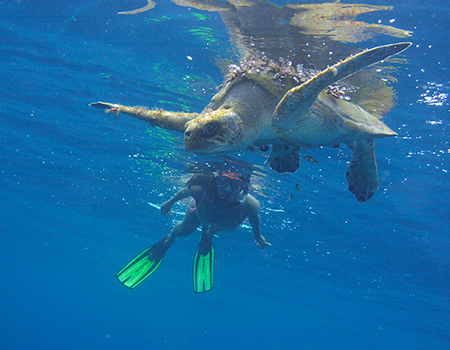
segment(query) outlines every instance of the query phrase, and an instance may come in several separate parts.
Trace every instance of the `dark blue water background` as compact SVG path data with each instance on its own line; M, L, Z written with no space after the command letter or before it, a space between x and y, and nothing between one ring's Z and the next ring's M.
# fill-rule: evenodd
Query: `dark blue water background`
M246 153L240 156L264 167L263 175L254 181L263 191L252 191L262 204L263 233L273 246L261 251L254 246L248 226L216 236L215 290L200 296L192 293L191 264L200 234L176 241L157 273L132 292L118 283L113 275L130 259L164 235L182 215L184 204L177 205L172 216L163 217L156 207L183 186L180 181L189 158L178 134L149 128L146 124L122 115L118 119L87 106L97 100L200 112L224 77L216 64L217 57L235 59L226 31L217 14L179 7L163 0L151 11L138 16L118 16L116 12L143 6L146 1L0 1L0 162L0 349L450 349L450 222L449 72L448 45L450 9L449 1L395 1L394 10L361 16L370 23L394 21L396 27L414 31L413 45L404 56L409 61L398 74L398 100L385 122L400 136L376 142L381 188L371 201L359 205L347 190L344 175L350 154L347 148L303 150L321 163L304 162L296 175L280 175L268 170L261 155ZM385 36L360 44L365 48L396 41ZM369 1L374 5L392 4L384 1Z

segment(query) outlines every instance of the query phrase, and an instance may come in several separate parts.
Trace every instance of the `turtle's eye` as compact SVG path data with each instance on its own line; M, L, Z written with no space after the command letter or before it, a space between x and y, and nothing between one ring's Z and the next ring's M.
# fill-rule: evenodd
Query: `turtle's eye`
M217 121L213 121L206 124L203 129L203 133L205 137L210 137L214 136L217 132L219 128L219 124Z

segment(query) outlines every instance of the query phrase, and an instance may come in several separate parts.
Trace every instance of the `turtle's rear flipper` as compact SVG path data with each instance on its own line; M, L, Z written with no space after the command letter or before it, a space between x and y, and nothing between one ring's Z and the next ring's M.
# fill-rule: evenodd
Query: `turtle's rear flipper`
M375 157L375 141L372 139L363 139L356 142L350 164L346 172L346 176L348 184L349 191L354 194L358 202L362 203L372 198L379 186L379 182Z
M291 173L295 173L299 169L300 165L300 149L298 146L290 144L274 144L272 148L271 152L267 161L272 169L279 173L284 173L288 172Z

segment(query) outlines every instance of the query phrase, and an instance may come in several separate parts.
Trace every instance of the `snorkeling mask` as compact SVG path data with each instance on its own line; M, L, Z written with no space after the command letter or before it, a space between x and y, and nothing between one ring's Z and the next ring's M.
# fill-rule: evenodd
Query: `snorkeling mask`
M248 186L248 182L241 174L233 172L224 171L220 173L216 172L214 175L216 179L216 183L219 189L224 190L227 186L234 192L238 192L242 191L246 192L246 186Z

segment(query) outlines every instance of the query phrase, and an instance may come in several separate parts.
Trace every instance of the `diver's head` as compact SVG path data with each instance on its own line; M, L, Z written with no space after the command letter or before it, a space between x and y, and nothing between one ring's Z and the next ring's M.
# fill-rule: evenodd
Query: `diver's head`
M224 171L222 172L216 172L214 176L216 181L217 189L217 194L219 199L229 202L229 203L242 200L248 193L249 187L249 180L240 174L235 172Z

